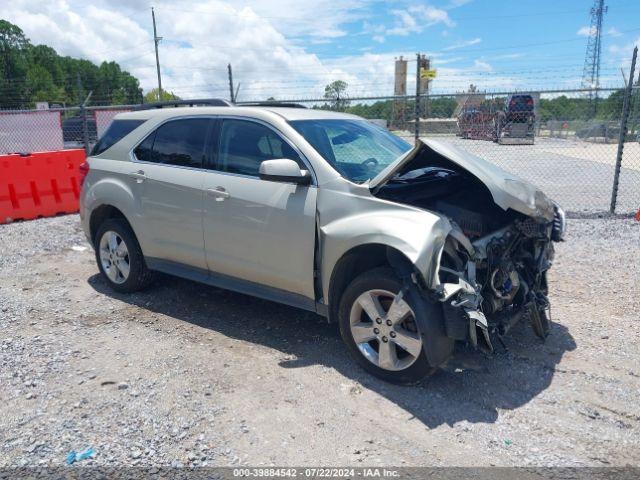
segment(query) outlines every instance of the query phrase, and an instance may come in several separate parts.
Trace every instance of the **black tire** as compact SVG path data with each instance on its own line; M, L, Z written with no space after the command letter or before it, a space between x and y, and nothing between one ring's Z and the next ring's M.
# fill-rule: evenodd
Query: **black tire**
M534 332L538 337L544 341L548 336L550 332L550 321L549 316L546 309L538 309L534 306L537 310L537 315L535 314L536 312L531 312L531 316L530 319L532 328Z
M385 381L397 384L409 384L417 382L436 371L439 364L431 364L426 354L424 346L428 349L432 342L427 339L431 336L437 339L442 339L442 328L427 326L425 331L425 325L442 325L442 310L440 305L429 301L423 298L415 285L411 284L405 287L403 299L408 303L415 315L415 324L424 326L418 329L423 342L423 347L420 354L412 364L403 370L387 370L376 365L367 359L358 347L352 335L350 318L352 306L361 294L370 290L380 289L396 294L403 289L403 284L391 268L381 267L365 272L354 279L346 289L340 300L338 320L341 336L353 358L368 372ZM451 347L447 356L453 351L453 341L446 338L445 343Z
M94 240L94 247L97 265L103 278L112 289L118 292L127 293L135 292L143 289L151 283L154 277L154 272L147 268L142 251L136 237L128 223L123 219L116 218L114 219L108 219L101 224L96 233ZM123 283L117 283L111 280L104 269L100 256L100 241L104 234L110 231L115 232L122 240L126 245L128 252L128 259L130 267L128 276Z

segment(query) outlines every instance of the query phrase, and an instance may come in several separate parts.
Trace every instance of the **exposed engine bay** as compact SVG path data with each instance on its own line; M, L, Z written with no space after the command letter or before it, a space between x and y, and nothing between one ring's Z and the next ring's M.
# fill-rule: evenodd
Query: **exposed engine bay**
M467 341L476 346L491 351L512 326L525 317L529 319L536 334L545 339L549 329L549 310L547 272L553 260L554 251L552 241L560 241L564 228L564 215L557 206L553 220L540 216L536 217L498 206L486 185L470 172L432 150L425 149L374 193L379 197L436 212L448 218L453 228L445 243L441 257L438 275L440 284L434 294L443 304L446 335L456 340Z

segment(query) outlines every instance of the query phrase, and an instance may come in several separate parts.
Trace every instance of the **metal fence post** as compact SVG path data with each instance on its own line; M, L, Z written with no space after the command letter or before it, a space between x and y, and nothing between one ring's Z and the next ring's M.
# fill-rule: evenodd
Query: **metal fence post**
M414 114L415 118L414 137L415 143L417 144L420 132L419 122L420 110L420 69L421 57L420 53L417 54L416 69L416 84L415 105L415 109Z
M620 129L613 184L610 206L610 212L611 214L615 213L618 192L621 164L624 147L624 143L627 133L627 126L630 109L631 97L633 85L633 81L635 74L635 69L638 49L637 45L633 51L632 61L629 76L629 81L627 82L623 105L622 115L620 123Z
M92 91L90 91L84 101L80 106L80 113L82 121L83 137L84 148L87 156L90 152L90 143L88 123L87 114L87 109L86 107L92 95Z
M82 127L83 141L85 152L88 156L89 152L89 136L87 116L87 112L86 108L83 103L80 107L80 113L82 121Z

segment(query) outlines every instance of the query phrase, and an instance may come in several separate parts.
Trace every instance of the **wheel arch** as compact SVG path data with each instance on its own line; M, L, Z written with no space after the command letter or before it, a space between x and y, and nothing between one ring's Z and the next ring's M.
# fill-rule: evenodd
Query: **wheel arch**
M109 219L121 219L125 221L137 237L135 230L125 214L118 208L109 204L102 204L92 210L89 219L89 224L90 238L94 245L96 240L95 237L98 230L105 221Z
M407 265L411 273L416 272L416 280L429 289L437 288L439 284L438 276L439 260L447 236L451 230L451 226L447 219L429 212L393 206L387 211L379 208L370 212L348 215L321 226L319 232L320 252L321 258L319 271L322 290L322 300L330 318L335 318L336 291L340 292L335 279L341 278L353 269L357 272L361 272L362 265L372 268L379 265L387 264L395 258L395 266ZM353 266L353 256L364 259L358 260Z
M344 253L336 263L330 275L329 285L327 298L328 302L328 318L330 322L336 321L341 297L347 286L359 275L376 267L387 266L393 268L400 278L406 277L417 271L410 259L400 250L389 245L378 243L368 243L355 246Z

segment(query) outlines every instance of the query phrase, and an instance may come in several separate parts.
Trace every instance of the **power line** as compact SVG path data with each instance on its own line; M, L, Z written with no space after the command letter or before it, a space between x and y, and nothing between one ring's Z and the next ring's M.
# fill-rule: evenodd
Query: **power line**
M274 16L262 15L257 12L253 11L254 17L249 16L237 11L223 11L219 10L213 11L186 9L162 6L162 9L184 13L196 13L200 15L225 16L232 16L247 19L259 19L292 21L299 24L304 23L317 24L317 19L313 18L298 18L290 16ZM536 12L502 15L464 16L455 16L453 20L478 20L497 19L520 18L547 16L552 16L582 13L584 10L572 10ZM337 22L338 25L352 22L348 19L347 21ZM356 21L361 19L353 19Z

